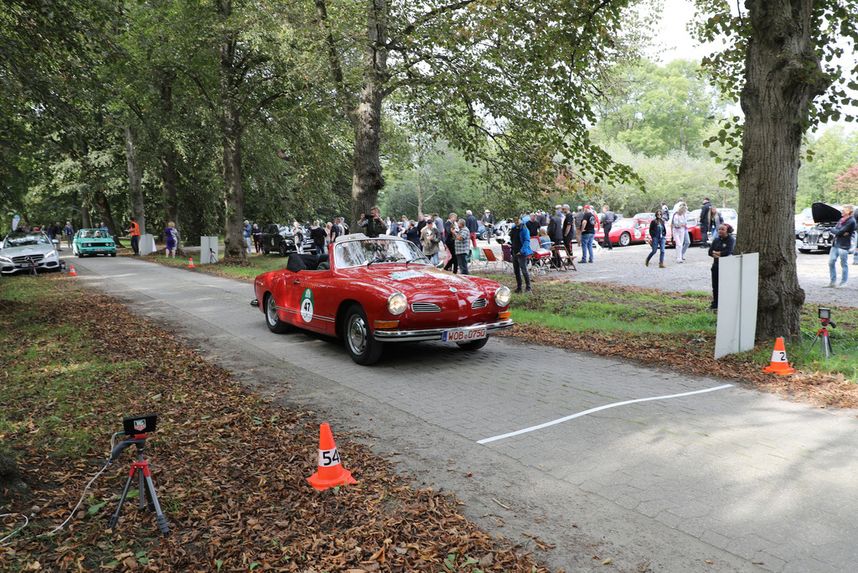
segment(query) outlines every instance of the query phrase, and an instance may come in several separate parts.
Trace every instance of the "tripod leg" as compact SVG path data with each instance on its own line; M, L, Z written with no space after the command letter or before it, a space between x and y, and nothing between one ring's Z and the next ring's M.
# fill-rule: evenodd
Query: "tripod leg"
M121 510L122 507L125 501L132 482L133 481L134 473L131 473L127 480L120 498L116 509L109 523L109 528L112 529L115 527L118 522Z
M138 471L138 478L139 476L138 487L139 509L143 511L146 507L146 493L144 485L144 476L142 471Z
M826 359L830 358L833 353L829 336L823 336L823 342L824 352Z
M157 525L164 536L169 534L169 527L158 500L153 481L150 475L145 478L149 489L149 493L155 509Z

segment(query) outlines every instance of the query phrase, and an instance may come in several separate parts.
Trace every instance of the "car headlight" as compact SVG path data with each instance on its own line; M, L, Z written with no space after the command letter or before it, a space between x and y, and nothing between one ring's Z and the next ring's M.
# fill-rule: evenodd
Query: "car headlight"
M389 312L393 315L399 315L405 312L407 308L407 299L405 295L398 292L391 295L388 299L388 308Z
M503 307L507 306L510 302L511 298L511 292L509 288L505 286L501 286L495 293L495 302L498 307Z
M828 239L830 235L831 234L827 231L826 231L822 233L822 237L825 239Z
M806 236L806 232L804 231L800 231L798 234L798 238L803 240Z
M57 258L58 255L56 251L54 250L46 254L44 258L46 259Z
M4 263L11 264L12 262L12 260L11 259L6 257L0 256L0 263Z

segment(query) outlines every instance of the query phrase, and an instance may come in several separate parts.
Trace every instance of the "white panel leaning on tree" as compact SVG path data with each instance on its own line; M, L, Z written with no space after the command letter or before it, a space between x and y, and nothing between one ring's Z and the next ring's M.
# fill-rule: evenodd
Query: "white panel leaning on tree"
M750 253L723 258L719 260L719 281L715 357L717 359L730 354L754 349L758 293L759 253Z

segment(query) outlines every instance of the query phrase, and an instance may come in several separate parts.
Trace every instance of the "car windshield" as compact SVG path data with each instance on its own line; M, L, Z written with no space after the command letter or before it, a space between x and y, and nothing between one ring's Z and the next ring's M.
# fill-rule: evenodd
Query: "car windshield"
M372 239L354 240L337 243L334 250L335 263L337 268L348 268L380 263L408 263L413 262L421 264L429 264L429 262L412 242L400 239L380 239Z
M80 238L106 238L109 236L109 232L96 229L85 229L80 231Z
M51 243L47 236L41 233L13 233L6 236L3 246L5 248L10 248L26 246L33 246L42 244L46 245L50 245Z

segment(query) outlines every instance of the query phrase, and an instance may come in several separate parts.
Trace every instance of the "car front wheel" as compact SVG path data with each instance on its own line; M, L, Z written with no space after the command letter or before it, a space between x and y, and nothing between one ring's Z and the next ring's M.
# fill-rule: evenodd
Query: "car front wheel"
M380 359L383 349L383 344L373 338L365 312L360 305L352 305L345 316L343 332L346 348L354 362L361 365L370 365L375 363Z
M487 343L489 339L489 336L486 336L485 338L463 343L457 343L459 348L464 351L475 351L480 349L484 347Z
M280 319L277 312L276 303L274 297L271 293L267 293L264 299L266 323L270 331L279 334L286 333L289 329L289 325Z
M619 245L623 247L629 246L630 242L630 233L624 233L626 232L622 233L619 239Z

